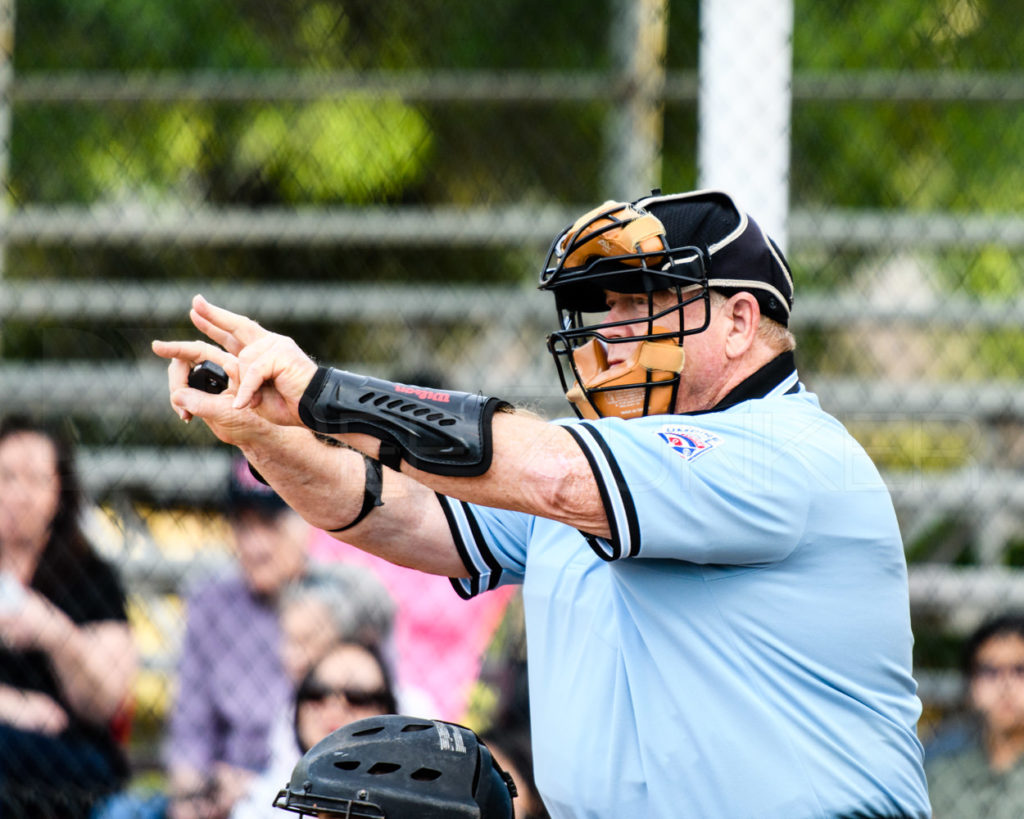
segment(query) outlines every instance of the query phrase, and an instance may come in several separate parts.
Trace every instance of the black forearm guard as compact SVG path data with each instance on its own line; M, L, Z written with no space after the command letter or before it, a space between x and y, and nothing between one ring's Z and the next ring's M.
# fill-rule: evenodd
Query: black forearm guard
M321 366L300 400L299 413L302 422L315 431L328 434L365 433L382 440L380 461L391 468L399 468L402 458L415 468L434 474L450 476L477 476L486 472L491 462L491 423L494 410L510 406L498 399L465 393L408 386Z

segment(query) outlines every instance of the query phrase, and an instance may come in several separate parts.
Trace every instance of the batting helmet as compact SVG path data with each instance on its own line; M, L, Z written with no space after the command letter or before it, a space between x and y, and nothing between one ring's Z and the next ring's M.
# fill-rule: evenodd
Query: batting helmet
M322 815L370 819L513 819L512 799L517 791L509 774L500 768L483 742L471 730L455 724L387 714L356 721L330 734L307 752L294 768L289 785L278 794L273 805L303 815Z

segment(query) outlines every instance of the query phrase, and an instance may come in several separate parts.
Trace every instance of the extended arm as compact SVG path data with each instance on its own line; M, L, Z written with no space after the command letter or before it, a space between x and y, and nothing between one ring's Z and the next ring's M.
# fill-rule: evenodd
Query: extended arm
M239 446L264 477L313 525L334 530L355 517L360 507L364 474L362 459L349 450L323 446L300 422L298 405L318 368L290 339L270 333L248 319L195 298L191 320L220 347L198 342L154 342L154 352L172 360L169 370L172 404L183 418L202 417L220 439ZM467 477L440 475L416 469L403 460L400 472L384 470L384 506L344 534L344 539L399 563L449 575L454 564L446 559L438 562L439 551L458 561L435 492L484 505L521 511L554 519L601 537L609 532L599 493L585 456L566 430L520 412L497 412L492 418L490 466L484 474ZM220 395L208 395L185 387L189 367L209 357L226 368L235 387ZM380 455L380 439L361 432L335 436L351 447L374 458ZM416 543L403 546L414 532Z
M361 506L365 479L364 459L361 453L351 448L329 446L315 438L309 430L299 427L287 427L263 423L262 432L238 443L246 458L295 510L314 526L328 531L345 527L356 518ZM439 501L431 489L396 471L384 467L381 497L383 503L357 525L337 535L343 539L394 563L445 576L464 576L466 571L457 553Z

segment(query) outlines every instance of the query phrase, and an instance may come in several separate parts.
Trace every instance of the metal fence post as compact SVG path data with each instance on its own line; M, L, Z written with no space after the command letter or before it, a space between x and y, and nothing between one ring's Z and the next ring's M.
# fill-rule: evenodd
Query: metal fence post
M8 192L8 176L10 163L12 88L14 73L15 0L0 0L0 282L4 277L6 265L6 239L10 209L10 200ZM3 356L3 323L0 319L0 356Z
M660 185L663 117L663 93L665 81L665 58L667 42L667 0L617 0L613 8L611 23L611 51L619 81L619 92L608 123L606 176L607 196L620 199L635 198L654 186Z
M702 0L699 60L698 149L699 187L727 189L736 195L742 207L756 216L760 225L785 249L787 236L792 70L793 0L762 0L757 4L741 4L731 0Z

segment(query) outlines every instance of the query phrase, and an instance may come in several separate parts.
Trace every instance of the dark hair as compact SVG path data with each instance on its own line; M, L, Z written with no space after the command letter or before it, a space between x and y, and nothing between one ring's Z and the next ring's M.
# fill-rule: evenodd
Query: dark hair
M310 749L304 746L298 730L298 715L300 703L314 698L310 695L320 686L316 676L318 668L324 660L341 646L357 646L363 649L373 657L380 670L383 682L382 688L381 711L387 714L398 714L398 709L391 672L389 666L379 648L376 644L356 641L346 641L333 644L305 675L296 689L293 722L294 734L299 747L304 753Z
M51 526L49 540L40 562L40 567L46 566L50 573L57 574L84 558L95 557L95 552L82 530L80 520L83 503L83 495L75 464L74 448L70 436L59 426L20 415L13 415L0 420L0 442L19 434L32 434L42 436L51 442L55 450L57 478L60 483L58 505Z
M963 647L961 662L964 675L969 678L975 673L977 661L977 655L983 645L994 637L1015 635L1024 640L1024 612L1008 612L986 621L969 636Z

